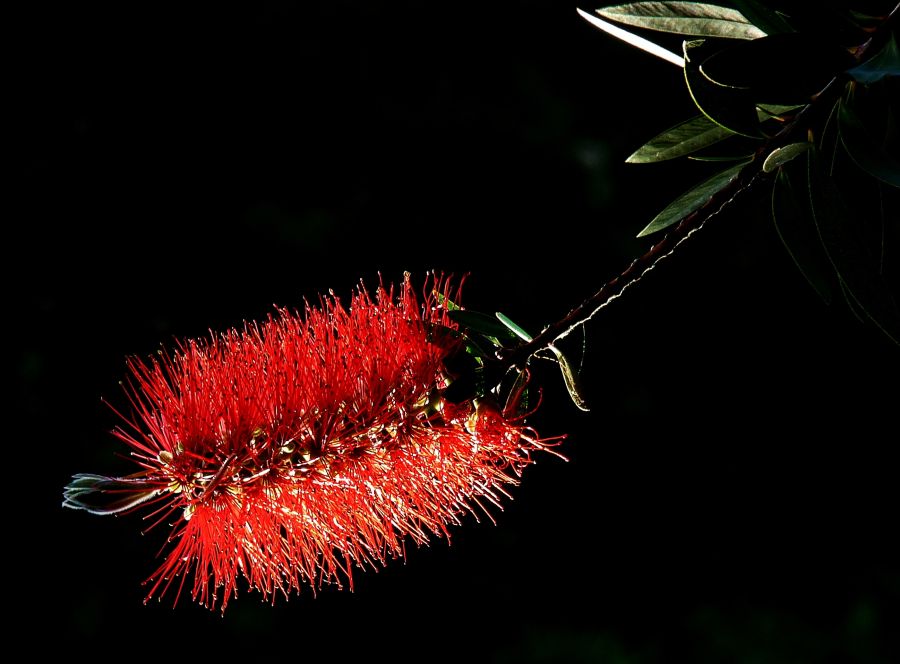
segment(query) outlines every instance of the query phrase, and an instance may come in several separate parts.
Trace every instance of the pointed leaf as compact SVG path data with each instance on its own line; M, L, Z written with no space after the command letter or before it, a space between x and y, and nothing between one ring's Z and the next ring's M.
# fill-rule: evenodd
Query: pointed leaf
M458 309L448 311L446 315L467 330L479 333L489 337L506 338L508 339L515 338L514 334L494 317L480 312Z
M639 148L626 159L626 163L653 163L685 156L718 143L737 134L714 122L704 115L699 115L684 121L659 134ZM798 108L798 106L780 106L760 105L757 110L758 121L764 121ZM747 158L751 155L716 157L693 157L701 161L731 161Z
M601 8L596 10L604 18L631 26L665 32L686 35L730 38L750 40L762 37L765 33L748 21L738 10L697 2L675 2L639 2Z
M762 167L764 172L769 173L803 153L811 147L810 142L799 142L783 146L772 151L766 158Z
M556 361L562 373L565 385L570 398L576 407L584 411L589 411L585 400L582 395L575 375L565 355L556 347L551 344L547 347L553 352Z
M649 163L662 161L683 156L714 144L735 134L733 132L713 122L704 115L700 115L678 124L650 140L626 159L626 163Z
M625 30L600 18L587 13L580 9L576 9L577 13L590 23L608 34L621 40L646 52L661 58L679 67L684 67L684 61L682 57L657 44L634 33Z
M688 155L686 159L693 161L716 163L731 163L740 161L745 162L753 158L754 153L740 153L742 154L719 155L712 155L708 154L698 155Z
M688 215L700 208L716 193L728 186L738 175L742 169L748 162L744 161L715 175L681 195L671 203L654 218L637 236L642 237L648 235L668 227L679 222Z
M874 83L888 77L900 77L900 52L895 33L891 33L889 39L875 55L856 67L852 68L848 72L854 79L862 83L869 84Z
M859 234L859 220L854 218L855 208L845 204L827 171L822 157L814 146L808 153L808 178L813 215L822 243L831 262L839 277L859 306L872 321L893 341L900 344L900 311L887 285L880 274L878 261L872 256Z
M735 133L754 138L761 137L757 109L747 90L739 88L724 86L710 80L700 71L700 64L719 50L714 45L702 40L684 41L684 55L685 59L684 74L689 92L695 104L701 112L714 122Z
M527 342L532 340L531 335L527 333L524 329L510 319L505 315L499 312L496 312L495 316L501 323L519 338Z
M831 289L829 285L829 276L832 272L832 268L824 251L807 202L809 198L804 186L802 196L803 204L800 203L801 198L794 189L794 182L786 169L780 169L777 174L772 192L772 214L776 230L782 242L801 273L826 304L831 302Z
M900 162L882 148L882 142L875 138L870 131L871 123L864 123L849 102L843 100L839 103L838 116L839 129L842 144L855 163L862 169L874 177L894 187L900 187Z
M771 104L763 104L761 103L756 105L759 112L760 120L767 118L783 118L793 111L803 108L806 104L793 104L789 105Z

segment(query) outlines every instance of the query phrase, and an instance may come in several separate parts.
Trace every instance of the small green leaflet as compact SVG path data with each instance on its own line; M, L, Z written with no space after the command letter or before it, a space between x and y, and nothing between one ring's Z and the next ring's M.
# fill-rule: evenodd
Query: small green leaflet
M709 201L711 197L734 181L740 172L749 161L743 161L717 174L686 192L677 198L664 209L639 233L637 237L643 237L659 231L679 222L687 216L700 208Z
M772 151L766 158L762 166L764 173L771 173L782 165L790 161L810 148L812 144L808 142L799 142L783 146Z
M675 2L639 2L601 8L595 11L606 19L630 26L677 34L712 37L720 37L750 40L765 36L764 32L752 24L739 12L733 9L703 3L673 1Z

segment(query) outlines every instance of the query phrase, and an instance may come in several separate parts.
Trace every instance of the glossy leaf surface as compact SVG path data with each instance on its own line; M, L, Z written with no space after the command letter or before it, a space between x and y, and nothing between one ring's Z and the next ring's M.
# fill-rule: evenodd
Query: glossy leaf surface
M710 4L695 2L637 2L598 9L597 13L607 19L631 26L684 35L731 38L746 40L750 40L765 36L764 32L752 24L737 10Z

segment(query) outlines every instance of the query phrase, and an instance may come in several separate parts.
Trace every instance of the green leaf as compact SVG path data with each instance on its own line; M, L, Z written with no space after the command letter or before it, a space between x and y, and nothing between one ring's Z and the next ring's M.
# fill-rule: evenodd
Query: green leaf
M811 147L811 143L807 142L799 142L783 146L772 151L766 158L762 167L764 172L770 173L791 160L803 153Z
M793 111L803 108L806 104L792 104L788 105L772 104L766 104L758 103L757 107L761 121L765 118L778 118L782 119Z
M827 171L818 150L814 147L808 151L808 179L813 217L821 240L829 259L843 284L867 317L895 342L900 344L900 312L890 290L879 272L879 263L870 253L862 239L859 230L863 224L854 215L856 208L845 204Z
M747 90L720 85L706 77L700 70L700 64L714 53L718 52L717 48L703 40L684 41L684 75L689 92L695 104L702 113L715 123L735 133L754 138L761 137L757 108Z
M686 192L677 198L664 209L639 233L637 237L642 237L664 229L680 221L688 215L700 208L715 194L730 184L738 175L743 167L749 162L744 161L717 174Z
M824 250L808 205L808 192L800 199L794 189L793 182L787 169L782 168L778 171L773 188L771 203L773 220L778 235L800 272L826 304L831 302L831 289L829 285L829 274L833 271Z
M900 77L900 49L897 44L896 35L892 32L889 39L876 54L859 65L849 70L848 73L856 80L862 83L869 84L877 82L888 77Z
M490 337L510 339L515 338L514 334L494 317L483 313L467 310L458 309L448 311L447 316L466 329Z
M900 163L882 147L883 143L874 137L870 131L871 123L864 123L848 101L840 100L838 111L838 122L841 141L846 151L859 167L874 177L894 187L900 187Z
M688 155L687 160L712 163L728 163L740 161L745 162L753 158L754 153L743 153L741 154L719 155L702 154L704 155Z
M733 9L697 2L675 2L639 2L601 8L596 10L598 14L609 20L632 26L676 34L753 40L766 34L751 23L739 12Z
M650 140L626 159L626 163L647 163L658 162L683 156L714 144L735 134L733 132L713 122L704 115L699 115L674 126Z
M431 292L437 299L438 303L443 306L449 311L455 311L460 310L460 307L454 302L436 289Z
M748 42L733 43L711 54L698 65L702 74L711 81L725 87L746 90L754 102L777 104L807 103L837 75L853 65L856 61L847 51L838 45L814 35L793 33L768 36Z
M691 154L697 151L711 146L735 135L732 131L714 122L704 115L699 115L682 122L659 134L642 146L626 159L626 163L653 163L672 159ZM767 120L798 108L798 106L776 106L760 105L757 109L757 117L759 121ZM701 161L730 161L747 158L749 155L720 157L693 157Z
M460 403L475 398L483 396L489 392L491 388L487 385L485 371L482 366L475 366L462 373L451 381L441 392L443 398L452 403Z
M505 327L519 338L527 342L532 340L532 337L521 327L515 323L505 315L496 311L495 316Z
M758 27L762 32L769 35L791 32L795 29L790 24L782 15L765 5L765 3L754 0L733 0L732 4L754 25Z

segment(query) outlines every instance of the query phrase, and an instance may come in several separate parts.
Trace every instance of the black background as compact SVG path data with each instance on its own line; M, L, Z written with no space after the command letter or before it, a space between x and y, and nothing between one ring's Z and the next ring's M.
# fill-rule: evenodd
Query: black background
M7 100L14 172L5 246L14 388L13 413L7 433L7 603L15 611L13 634L38 648L57 643L103 659L134 653L164 660L247 653L306 661L368 658L391 661L792 662L889 661L899 654L900 548L895 540L898 348L839 304L824 306L793 267L768 218L765 191L721 215L567 343L582 371L591 413L575 410L551 366L538 371L545 401L532 423L544 435L567 434L562 460L540 457L494 524L473 521L382 570L359 573L354 593L325 588L268 605L246 592L221 617L183 599L143 605L142 581L155 567L162 530L141 537L140 517L102 518L60 508L63 487L74 472L130 473L109 430L117 421L101 397L120 405L125 357L264 317L277 305L298 307L330 288L345 298L359 282L397 281L404 271L468 274L463 301L471 309L503 312L533 331L559 318L650 245L634 236L670 199L712 171L696 161L630 167L623 160L646 139L695 113L677 68L619 43L586 24L568 3L524 0L504 3L266 2L189 9L152 3L58 7L36 3L9 22L15 40Z

